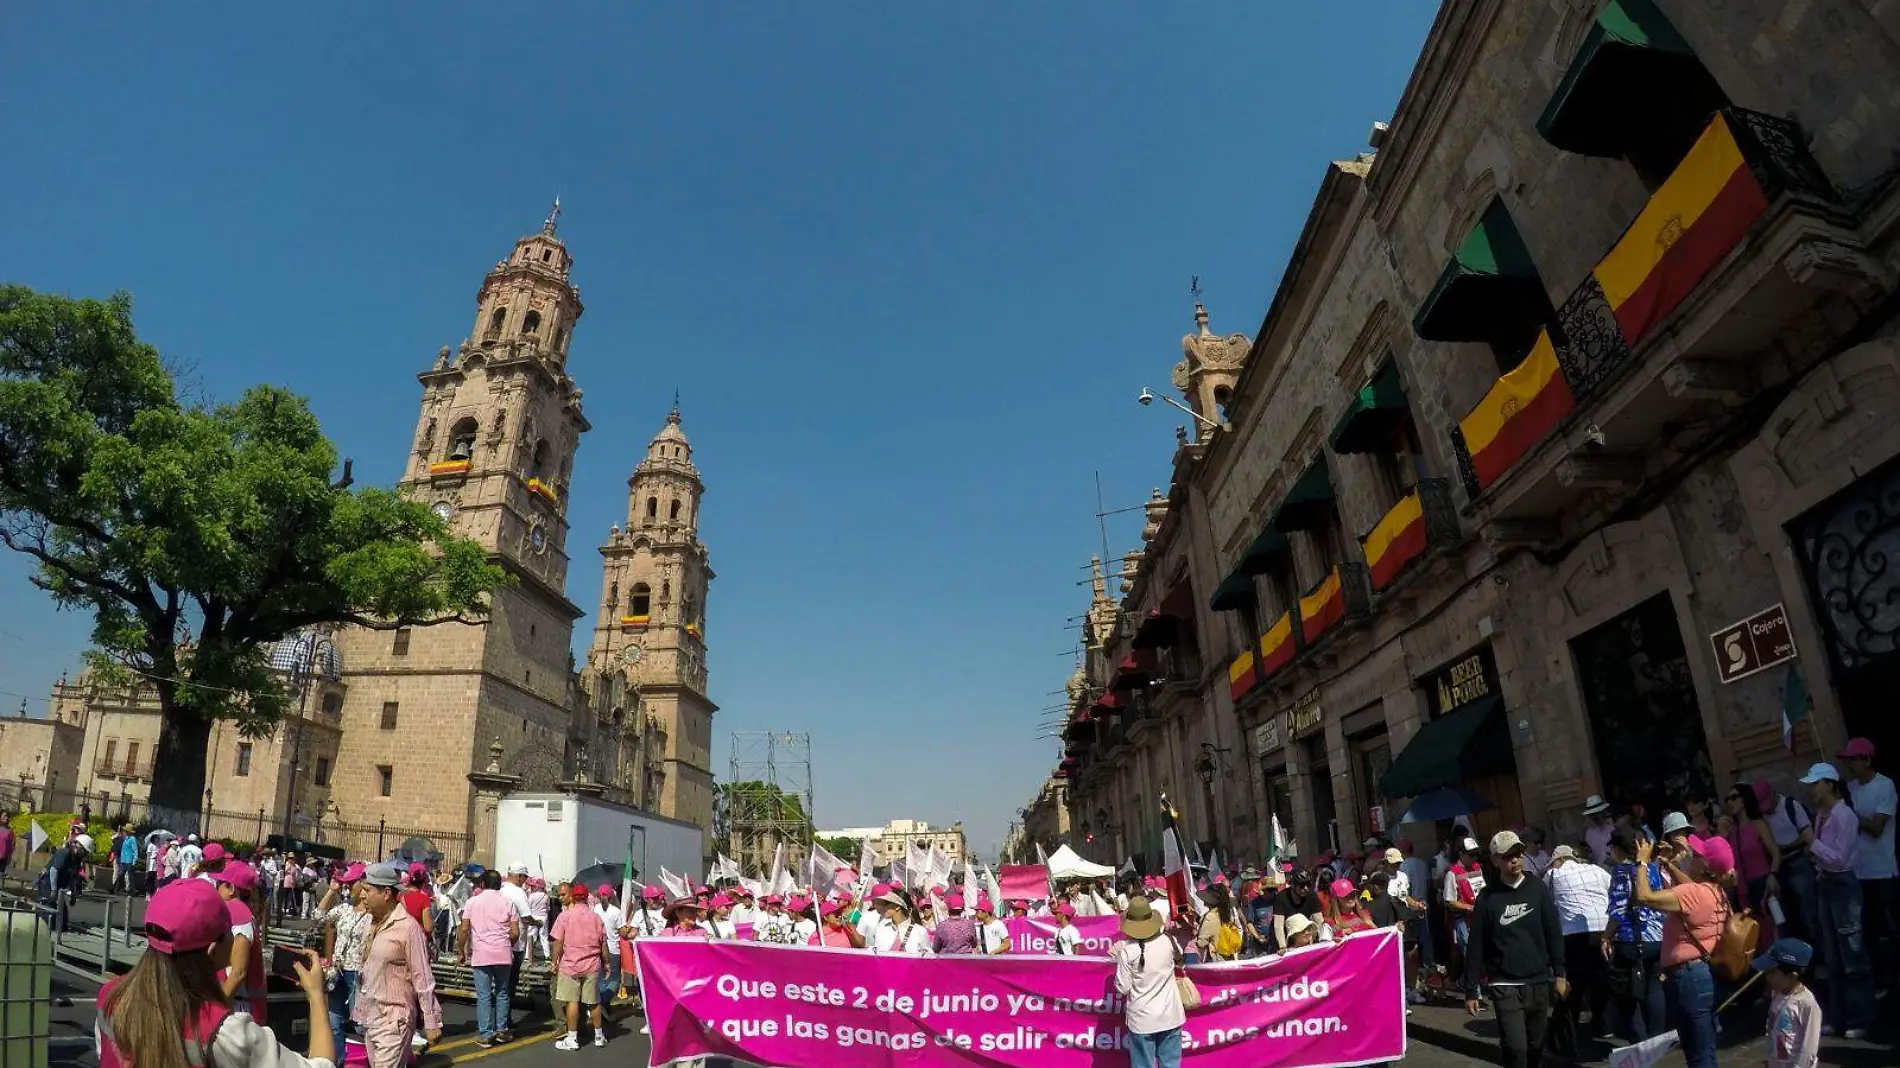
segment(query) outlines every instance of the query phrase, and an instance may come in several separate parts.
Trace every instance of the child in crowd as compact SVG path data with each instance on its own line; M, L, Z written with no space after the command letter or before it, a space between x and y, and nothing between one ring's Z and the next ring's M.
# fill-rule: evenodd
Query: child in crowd
M1812 962L1813 950L1809 944L1797 938L1781 938L1752 961L1753 968L1764 973L1764 980L1772 993L1769 1011L1767 1068L1816 1068L1822 1029L1822 1011L1814 995L1804 982L1803 975Z

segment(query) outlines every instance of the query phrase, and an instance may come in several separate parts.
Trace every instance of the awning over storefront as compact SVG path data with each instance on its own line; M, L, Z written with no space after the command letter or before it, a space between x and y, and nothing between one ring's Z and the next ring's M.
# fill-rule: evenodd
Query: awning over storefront
M1496 335L1501 314L1524 298L1548 302L1535 266L1504 203L1495 197L1446 265L1434 287L1413 317L1414 333L1427 340L1448 342L1488 340Z
M1568 152L1615 159L1626 156L1633 139L1642 135L1651 110L1681 100L1706 96L1714 81L1688 45L1650 0L1611 0L1593 24L1539 120L1536 129L1547 142Z
M1267 524L1267 530L1283 532L1309 529L1319 514L1332 505L1334 496L1324 455L1320 454L1314 459L1286 495Z
M1407 413L1407 400L1396 364L1388 360L1373 379L1357 391L1333 429L1328 441L1336 453L1347 454L1379 451L1385 449Z
M1210 610L1218 612L1231 611L1253 603L1256 597L1251 575L1237 570L1223 581L1211 597L1209 603Z
M1290 550L1290 546L1284 534L1269 523L1251 543L1236 565L1236 573L1250 577L1268 572L1276 559L1284 557Z
M1088 710L1091 719L1101 719L1119 710L1121 703L1116 691L1111 689L1105 692L1092 703Z
M1464 780L1513 771L1515 764L1501 699L1494 695L1473 702L1428 723L1412 737L1380 781L1381 790L1386 797L1411 797L1442 787L1455 786Z
M1183 576L1162 600L1158 608L1150 611L1142 620L1133 638L1132 647L1137 650L1172 647L1182 638L1182 628L1191 622L1193 613L1193 599L1191 583Z
M1148 681L1153 662L1153 654L1144 651L1139 653L1132 652L1124 656L1117 666L1114 689L1125 690L1142 684Z

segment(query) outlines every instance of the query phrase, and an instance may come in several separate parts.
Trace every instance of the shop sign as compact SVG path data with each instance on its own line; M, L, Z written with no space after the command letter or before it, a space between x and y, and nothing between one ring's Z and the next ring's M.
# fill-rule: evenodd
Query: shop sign
M1286 727L1285 736L1290 740L1299 740L1317 731L1323 725L1324 715L1320 690L1316 687L1300 698L1286 713Z
M1378 805L1369 807L1369 822L1371 831L1376 834L1382 834L1387 830L1385 822L1384 806Z
M1427 687L1435 716L1441 716L1476 701L1497 694L1496 669L1491 651L1488 646L1456 661L1427 679Z
M1283 747L1280 718L1274 715L1255 728L1253 734L1254 754L1259 757L1263 757Z
M1794 659L1797 655L1784 606L1780 603L1711 634L1710 643L1716 659L1720 681L1724 683L1732 682Z

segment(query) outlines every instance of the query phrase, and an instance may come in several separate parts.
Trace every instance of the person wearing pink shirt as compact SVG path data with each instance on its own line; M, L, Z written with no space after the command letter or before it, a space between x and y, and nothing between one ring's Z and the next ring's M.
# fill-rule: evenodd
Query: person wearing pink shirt
M1816 763L1800 781L1808 787L1814 823L1800 832L1817 872L1819 904L1819 929L1816 934L1826 971L1827 1015L1840 1023L1847 1038L1861 1038L1873 1021L1875 1006L1872 966L1862 923L1863 902L1861 886L1854 872L1860 835L1859 821L1853 808L1845 804L1842 777L1832 764Z
M501 873L491 870L482 874L482 889L489 891L475 893L464 908L458 935L459 951L469 962L473 977L479 1045L485 1048L510 1038L510 1001L509 978L513 957L513 947L519 941L520 927L513 905L500 891Z
M552 947L550 957L555 969L553 1000L565 1003L566 1035L555 1043L555 1049L570 1051L579 1049L578 1028L581 1005L588 1005L594 1045L601 1048L606 1044L597 978L606 967L605 928L601 917L588 906L588 890L583 884L575 883L569 888L573 905L560 911L550 933Z
M364 874L361 907L371 920L351 1018L362 1027L370 1068L404 1068L410 1053L418 1006L421 1012L425 1037L432 1043L441 1038L442 1017L428 955L426 934L400 904L400 871L391 864L371 865Z

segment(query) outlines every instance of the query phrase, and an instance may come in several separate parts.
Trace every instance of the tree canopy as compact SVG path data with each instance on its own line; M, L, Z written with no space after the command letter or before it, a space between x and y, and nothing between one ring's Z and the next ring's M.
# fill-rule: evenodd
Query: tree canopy
M97 655L145 679L156 691L163 717L152 796L154 806L194 815L202 804L206 745L213 720L232 719L246 734L268 733L288 708L285 682L267 666L268 646L304 628L334 623L388 628L482 619L490 592L509 580L478 543L453 536L426 505L378 488L355 489L336 477L339 456L302 398L275 386L254 386L224 405L185 401L156 349L135 335L130 297L75 299L0 285L0 543L37 561L36 583L64 608L90 611Z
M758 780L746 780L727 784L726 791L728 818L734 823L765 821L787 821L809 823L802 798L775 785Z

